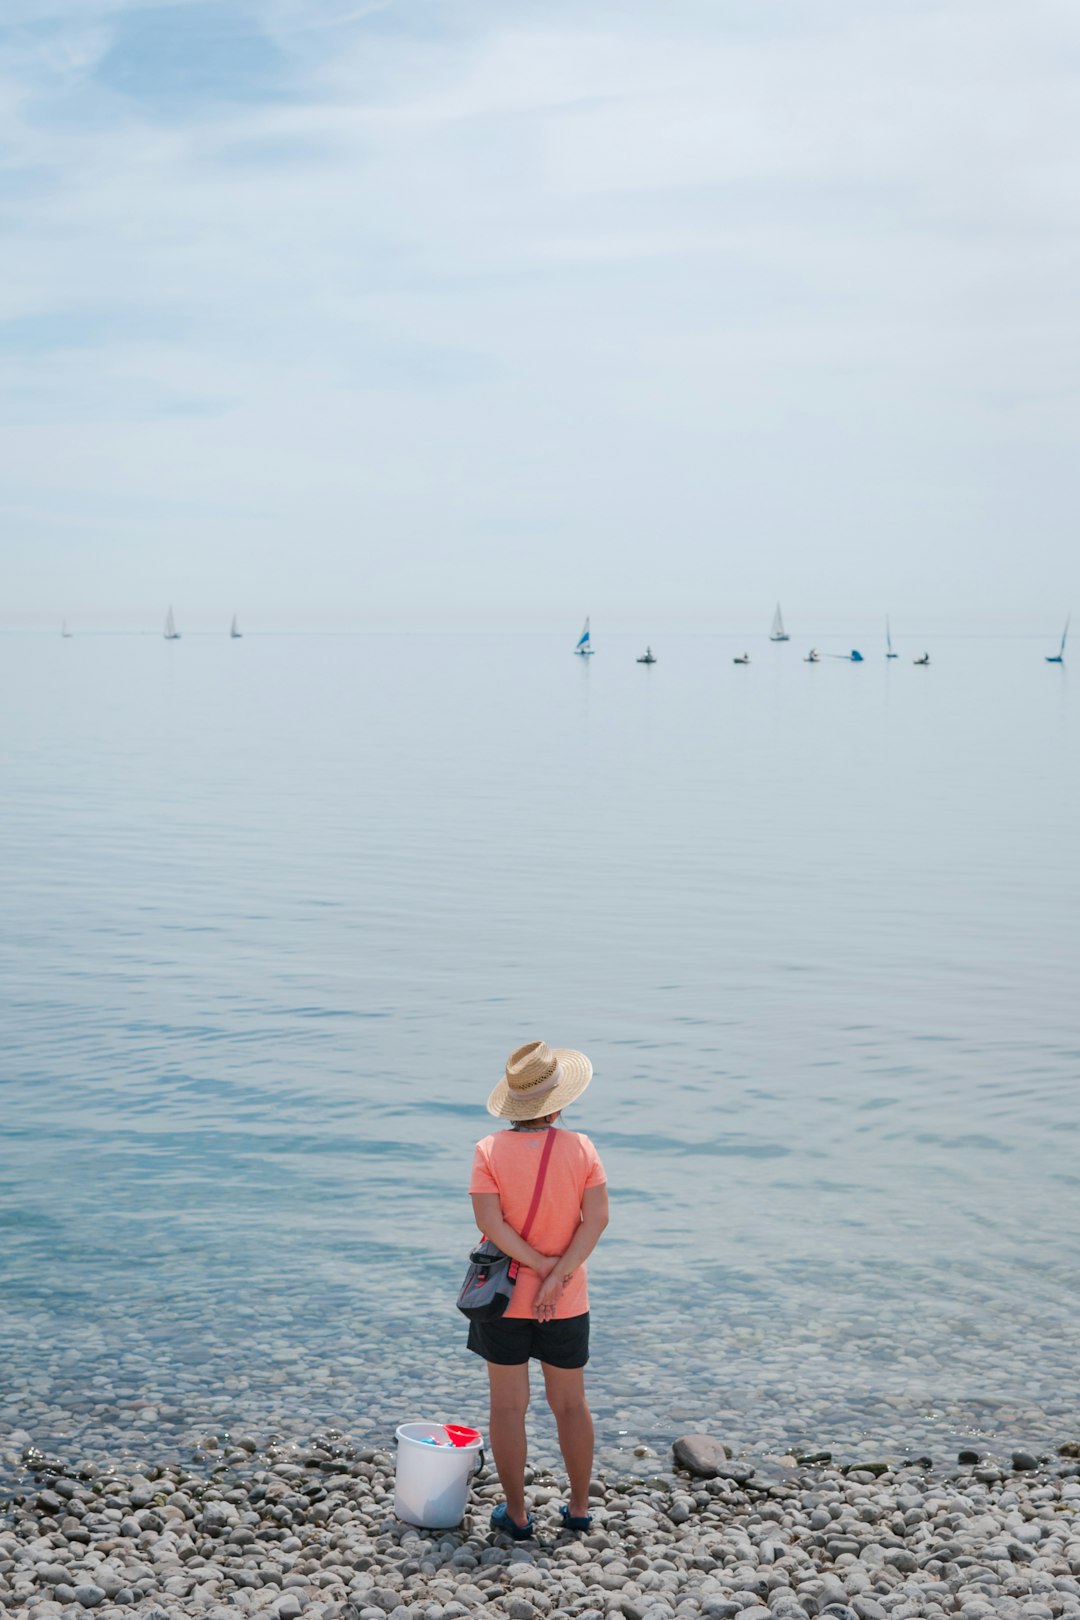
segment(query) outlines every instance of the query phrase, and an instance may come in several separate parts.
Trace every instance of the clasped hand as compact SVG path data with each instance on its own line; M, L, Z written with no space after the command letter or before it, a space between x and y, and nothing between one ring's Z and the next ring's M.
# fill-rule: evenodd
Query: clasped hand
M542 1281L534 1306L535 1315L539 1321L548 1321L553 1319L555 1309L564 1287L563 1279L557 1270L562 1256L545 1256L543 1265L535 1268Z

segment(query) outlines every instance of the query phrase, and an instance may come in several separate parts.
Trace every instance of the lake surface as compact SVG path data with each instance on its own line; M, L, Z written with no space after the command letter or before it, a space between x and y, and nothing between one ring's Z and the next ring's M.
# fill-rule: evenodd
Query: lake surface
M1049 1447L1080 1435L1075 1356L1080 1200L1077 710L1069 675L1028 638L936 638L929 669L865 646L864 665L755 641L745 669L725 637L668 637L653 668L636 665L637 642L610 636L592 661L572 658L567 638L418 636L74 637L0 637L3 893L0 1065L0 1478L27 1443L68 1456L145 1457L221 1432L306 1436L319 1426L380 1440L417 1415L484 1422L485 1380L452 1302L473 1234L466 1189L472 1144L490 1125L483 1104L511 1048L534 1037L587 1050L597 1077L566 1122L594 1137L611 1178L613 1219L591 1269L595 1345L591 1384L605 1466L655 1472L675 1434L703 1426L759 1453L830 1447L842 1455L951 1454L959 1441ZM550 1425L536 1417L537 1454L551 1455Z

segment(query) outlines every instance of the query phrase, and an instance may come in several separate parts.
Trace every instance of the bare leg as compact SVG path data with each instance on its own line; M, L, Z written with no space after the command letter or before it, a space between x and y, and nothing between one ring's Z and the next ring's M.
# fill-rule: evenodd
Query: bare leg
M488 1362L490 1393L490 1412L489 1435L493 1458L505 1495L507 1511L513 1521L523 1528L528 1519L524 1490L524 1473L527 1452L525 1415L529 1402L529 1384L528 1363L506 1366Z
M592 1417L585 1397L584 1368L570 1369L558 1368L542 1363L547 1399L556 1420L560 1447L568 1474L570 1491L569 1512L574 1517L585 1517L589 1511L589 1492L594 1454L594 1431Z

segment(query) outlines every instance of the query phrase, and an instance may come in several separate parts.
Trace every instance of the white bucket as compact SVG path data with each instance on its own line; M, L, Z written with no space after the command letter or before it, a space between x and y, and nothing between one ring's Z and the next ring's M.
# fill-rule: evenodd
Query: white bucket
M447 1435L444 1425L414 1421L400 1426L396 1430L398 1445L395 1487L395 1515L405 1522L431 1529L446 1529L458 1526L464 1517L471 1474L483 1466L482 1438L464 1446L446 1445Z

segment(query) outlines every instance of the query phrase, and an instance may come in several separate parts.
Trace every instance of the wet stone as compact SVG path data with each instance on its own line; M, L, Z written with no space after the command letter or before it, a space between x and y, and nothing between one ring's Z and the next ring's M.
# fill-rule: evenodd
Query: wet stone
M728 1465L729 1455L727 1448L716 1437L700 1434L689 1434L679 1437L674 1443L672 1449L676 1465L686 1470L696 1477L713 1478Z

